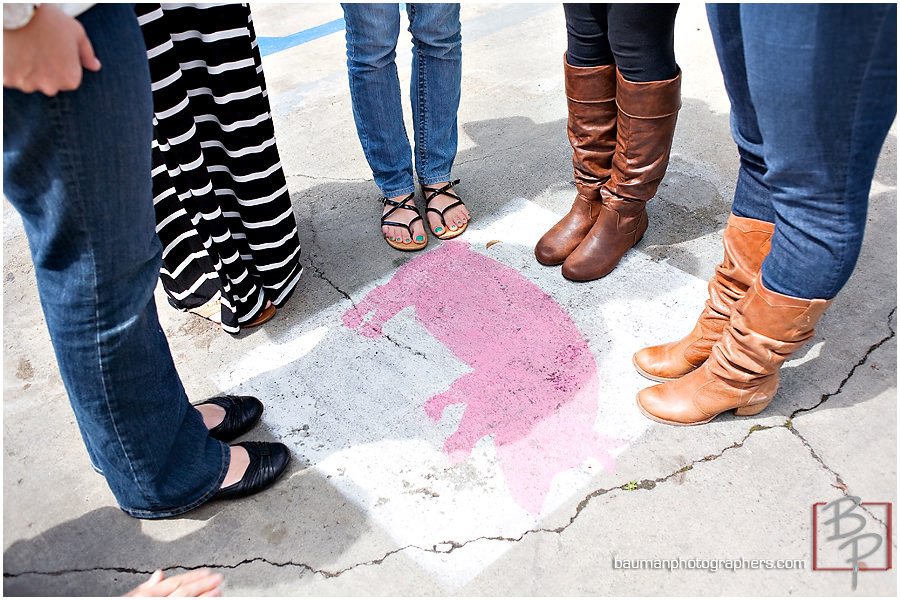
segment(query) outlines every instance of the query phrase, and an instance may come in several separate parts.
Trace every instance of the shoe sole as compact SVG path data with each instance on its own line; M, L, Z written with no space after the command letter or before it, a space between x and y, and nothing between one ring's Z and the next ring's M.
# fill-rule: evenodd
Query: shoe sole
M687 426L702 425L708 423L721 414L721 413L712 416L707 420L691 423L684 423L667 420L655 416L644 409L639 400L638 396L636 396L635 401L641 413L648 418L659 423L677 426Z
M276 312L276 309L274 305L270 305L263 311L257 319L250 323L245 325L240 326L241 329L245 329L255 327L261 325L265 323L275 316Z
M439 239L444 240L448 240L457 237L463 233L467 229L469 222L467 221L461 228L456 230L457 231L452 231L448 230L450 233L443 235L433 234Z
M711 421L725 412L733 411L735 416L744 417L755 416L764 410L769 404L771 400L764 403L759 403L754 405L731 408L716 414L705 420L691 423L684 423L672 421L660 418L648 412L641 404L639 400L639 396L636 396L635 401L641 413L645 416L654 421L664 424L678 426L690 426L707 424Z
M399 244L390 240L385 238L386 243L394 249L406 252L413 252L421 250L425 248L428 243L427 238L424 243L418 244Z

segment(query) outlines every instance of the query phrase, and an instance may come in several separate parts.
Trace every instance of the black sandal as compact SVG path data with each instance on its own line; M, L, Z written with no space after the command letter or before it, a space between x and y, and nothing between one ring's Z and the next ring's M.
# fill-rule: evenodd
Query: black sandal
M415 205L406 204L414 199L414 193L411 193L399 202L390 199L386 197L382 198L382 202L385 206L390 205L394 207L382 216L381 221L381 225L394 226L406 228L412 241L413 235L411 229L411 225L417 221L423 221ZM423 249L428 243L427 232L422 243L418 243L414 242L410 243L399 243L385 237L385 241L393 248L403 251L415 251ZM401 209L414 211L416 216L407 223L396 222L387 220L394 212Z
M426 186L422 186L422 190L425 195L426 207L426 212L431 211L438 214L444 227L445 233L439 234L433 232L435 236L442 240L446 240L454 238L458 236L464 232L468 226L469 220L465 221L456 231L448 229L444 214L447 210L464 204L460 197L450 190L451 187L460 183L459 179L448 183L439 188L434 188ZM433 199L439 195L444 195L455 199L456 201L443 208L442 210L428 206Z

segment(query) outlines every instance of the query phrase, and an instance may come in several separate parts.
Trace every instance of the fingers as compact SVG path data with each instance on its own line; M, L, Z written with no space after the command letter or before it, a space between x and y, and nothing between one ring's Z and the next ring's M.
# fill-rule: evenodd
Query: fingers
M95 72L100 70L101 64L99 60L96 56L92 45L86 34L83 34L78 43L78 49L82 67Z
M41 4L30 23L21 29L5 31L3 37L4 86L14 88L26 93L40 92L51 97L62 91L76 90L81 84L85 68L94 71L99 69L100 65L82 24L52 4Z
M177 581L177 586L172 592L166 595L177 597L195 597L213 595L220 595L219 593L213 594L213 592L218 592L223 579L221 574L211 572L204 569L203 570L191 571L171 578L167 581Z
M70 60L60 64L56 73L50 72L46 73L38 88L44 94L51 97L62 91L73 91L79 88L83 79L83 68L95 72L99 70L101 65L94 52L93 47L82 25L75 20L72 25L74 31L75 43L78 60Z
M124 597L133 597L149 595L149 590L163 579L163 571L158 569L153 572L148 580L127 593L122 596Z
M164 579L164 575L162 569L156 569L151 576L143 585L147 586L154 585L160 582Z
M223 579L221 574L213 573L206 569L200 569L181 574L165 579L162 570L155 571L147 581L125 595L127 597L199 597L203 596L216 597L221 595L220 585Z

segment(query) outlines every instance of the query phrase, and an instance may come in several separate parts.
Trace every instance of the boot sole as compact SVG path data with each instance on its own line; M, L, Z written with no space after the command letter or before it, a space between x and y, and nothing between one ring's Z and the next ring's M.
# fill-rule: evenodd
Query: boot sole
M641 235L630 248L627 249L619 258L615 265L605 273L587 278L583 278L579 279L570 277L563 273L562 274L565 279L569 281L581 283L599 280L609 275L619 264L626 253L637 246L643 238L644 234Z
M659 418L645 410L636 396L635 401L641 413L648 418L656 422L669 425L680 426L687 426L702 425L708 423L719 415L712 415L709 419L702 421L691 423L684 423L667 420Z
M712 416L705 420L691 423L684 423L667 420L658 417L650 413L640 404L638 396L636 396L635 401L641 413L648 418L659 423L677 426L690 426L706 424L725 412L729 410L734 411L735 416L753 416L758 414L764 410L771 401L754 405L739 407L732 409L728 409Z

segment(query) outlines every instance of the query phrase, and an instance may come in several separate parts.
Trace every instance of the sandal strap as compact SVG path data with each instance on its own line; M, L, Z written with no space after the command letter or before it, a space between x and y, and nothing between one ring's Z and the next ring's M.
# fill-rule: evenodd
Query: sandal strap
M446 195L454 198L459 201L461 201L460 197L450 190L451 187L459 184L461 180L457 179L457 180L448 182L439 188L437 188L426 186L422 186L422 191L427 194L425 198L426 204L439 195Z
M464 204L460 197L450 190L451 187L460 183L459 179L450 182L439 188L435 188L422 186L423 193L428 193L425 199L427 205L432 200L439 195L445 195L454 198L456 201L446 206L442 209L426 206L426 211L436 212L445 227L447 226L444 216L445 212L450 209Z
M411 193L398 202L385 197L381 200L384 205L390 205L394 207L382 216L381 221L381 225L395 226L405 228L412 236L411 225L417 221L423 220L415 205L411 206L407 203L414 199L414 193ZM416 216L407 223L403 223L387 220L393 213L401 209L410 210L416 213Z

